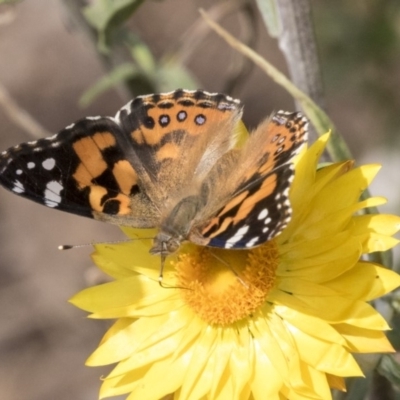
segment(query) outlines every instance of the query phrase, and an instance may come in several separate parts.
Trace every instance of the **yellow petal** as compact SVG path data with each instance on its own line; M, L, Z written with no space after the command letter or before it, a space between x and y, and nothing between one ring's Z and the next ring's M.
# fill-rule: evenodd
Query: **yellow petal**
M347 345L350 351L358 353L376 353L393 352L395 351L383 332L369 329L360 328L346 324L338 324L333 327L344 337L347 342Z
M351 297L356 300L361 299L368 301L381 296L391 291L400 285L400 276L396 273L373 263L360 261L351 269L332 281L326 282L326 286L344 294L348 297Z
M228 369L227 371L227 366L233 350L233 343L231 340L232 330L230 329L226 330L220 327L216 327L218 338L218 343L215 349L214 360L213 377L214 375L209 393L209 398L213 399L216 398L220 398L220 393L225 392L229 390L226 386L230 374Z
M106 309L102 311L91 314L89 317L95 319L129 318L150 317L161 315L165 313L167 309L171 312L180 309L184 304L182 298L177 294L170 293L172 294L168 297L155 299L147 304L144 302L140 305L123 306L118 308L110 309Z
M306 277L308 280L316 282L323 282L335 278L353 267L357 262L361 254L361 250L359 247L358 241L351 237L348 241L338 248L328 251L323 254L307 259L290 259L286 254L282 256L281 263L276 274L281 277Z
M281 257L285 257L287 259L293 259L294 262L299 259L306 258L311 258L315 256L323 254L329 251L334 251L341 245L346 243L351 236L350 229L345 231L339 232L327 238L326 236L309 239L297 240L290 242L281 242L280 235L277 239L279 246L279 252Z
M142 319L136 320L126 319L122 319L116 322L110 329L94 353L90 356L86 362L87 365L91 366L95 366L111 364L129 358L132 352L136 350L144 340L154 332L154 330L166 323L171 318L167 315L165 315L146 321ZM178 327L174 327L171 334L175 331L179 329L179 324Z
M262 351L262 347L257 340L254 340L254 351L256 355L254 358L255 363L253 369L253 376L251 384L252 393L255 400L263 400L267 399L272 400L279 400L278 394L283 383L282 378L271 363L271 362L264 352Z
M161 301L175 294L173 290L169 291L163 289L156 283L145 276L141 275L123 279L107 283L83 290L69 300L71 303L85 310L92 312L100 312L110 309L131 306L138 306L150 304Z
M317 192L321 189L328 183L349 172L353 167L354 163L353 159L331 164L318 169L316 173L315 191Z
M298 214L302 214L303 207L307 204L303 199L307 197L314 182L318 160L325 148L329 135L329 134L320 137L307 151L303 151L301 155L297 158L295 174L295 178L290 189L290 197L292 206L296 211L293 215L292 220L289 225L281 235L285 241L290 236L291 228L296 225Z
M178 326L171 326L169 329L159 324L163 329L160 334L156 331L151 332L144 330L148 337L144 337L142 341L138 343L135 352L135 357L128 358L120 362L108 376L113 377L125 374L130 371L140 369L146 365L160 360L167 355L186 353L185 346L191 347L201 332L200 326L193 322L189 327L191 320L187 321L189 325L183 329ZM141 336L137 338L133 335L132 340L139 341Z
M278 342L275 339L265 319L265 318L255 315L253 324L250 329L251 333L253 337L257 342L260 347L260 351L264 352L264 353L268 358L282 378L287 376L289 371L287 359L291 357L289 356L291 355L283 353L282 349ZM278 329L277 324L273 324L273 329Z
M193 345L192 352L192 359L187 368L185 378L181 388L180 396L185 399L198 399L204 397L211 387L212 378L210 374L215 364L215 359L213 355L215 348L220 344L218 340L216 330L209 326L208 326L201 333ZM226 361L228 364L229 356Z
M354 217L354 225L353 232L355 235L362 234L366 232L374 232L382 235L391 236L398 232L400 229L400 217L394 215L382 214L368 214Z
M231 373L235 378L233 381L234 388L234 393L238 393L242 396L239 398L249 398L251 389L249 385L252 372L252 362L249 356L249 349L252 345L252 339L247 324L239 323L237 327L237 334L232 335L232 339L234 344L229 362L229 365Z
M299 311L322 319L330 323L349 323L361 327L367 327L371 329L382 330L389 329L386 321L377 313L375 309L368 304L339 296L322 297L314 296L305 296L288 294L279 290L274 291L273 300L275 304L291 307Z
M381 167L377 165L368 165L356 168L327 185L323 188L309 205L310 213L310 218L314 220L318 220L318 216L321 212L323 215L328 215L346 208L356 203L361 194L369 185Z
M149 248L144 245L142 241L138 241L131 243L110 244L98 245L95 246L96 250L92 255L92 260L102 271L116 279L133 276L132 275L135 266L141 266L145 265L149 268L159 269L160 263L160 259L149 254Z
M379 234L371 233L370 236L369 240L365 243L364 244L364 252L368 253L380 251L386 251L393 248L394 247L399 244L399 240L396 239L388 236Z
M326 374L329 385L332 389L341 390L339 391L345 392L346 390L346 385L344 379L341 377L335 376L330 374Z
M303 361L300 368L302 372L303 386L302 388L286 388L281 391L285 394L285 399L296 400L323 399L326 400L331 400L331 395L330 388L327 381L326 373L316 370L308 365Z
M329 373L340 376L364 376L358 365L350 353L345 350L342 346L335 344L325 342L308 335L304 333L292 325L289 324L285 321L289 331L290 330L297 345L298 350L303 361L307 364L320 371Z
M300 277L292 278L287 277L278 284L279 290L298 296L298 295L303 296L326 297L330 297L339 295L341 293L325 285L321 285L305 280L301 279Z
M337 343L343 345L345 344L345 340L342 337L331 325L324 321L319 318L308 315L297 311L288 307L282 306L274 306L274 312L279 316L307 334L333 343Z
M376 264L368 263L373 266L376 275L369 293L366 296L366 300L369 301L375 299L388 293L400 286L400 276L398 273L388 269ZM365 263L360 262L364 265Z
M130 374L124 377L109 378L105 378L101 386L99 396L100 399L121 395L130 392L139 385L140 381L140 377L134 374Z

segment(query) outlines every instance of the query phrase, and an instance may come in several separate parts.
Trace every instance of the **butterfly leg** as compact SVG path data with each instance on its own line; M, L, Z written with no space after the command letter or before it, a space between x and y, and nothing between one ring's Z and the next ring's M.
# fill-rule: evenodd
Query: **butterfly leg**
M246 283L232 267L232 266L221 258L211 251L210 250L210 254L220 262L228 267L233 273L242 285L247 289L249 289L249 287Z
M169 288L168 286L164 286L162 281L163 281L164 266L165 266L166 255L162 253L160 254L161 258L161 263L160 268L158 281L160 286L163 288Z

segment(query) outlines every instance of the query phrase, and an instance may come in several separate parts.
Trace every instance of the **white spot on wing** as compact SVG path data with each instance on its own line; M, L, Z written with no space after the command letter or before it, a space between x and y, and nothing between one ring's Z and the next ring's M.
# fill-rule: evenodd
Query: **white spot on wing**
M67 129L72 129L75 125L75 123L71 123L71 124L64 128Z
M14 182L14 187L12 189L13 192L18 193L22 193L26 190L25 189L23 185L20 181L16 180Z
M16 172L17 175L21 175L23 172L21 169L17 169Z
M131 100L120 109L117 113L114 118L117 123L119 124L120 122L120 115L122 111L126 111L129 114L131 111L131 105L133 100ZM141 98L144 97L146 96L137 96Z
M88 120L99 120L103 118L100 116L90 116L85 118Z
M257 237L255 237L248 242L247 242L245 246L249 248L255 246L259 239L258 235Z
M228 240L225 247L228 248L234 247L233 246L233 245L242 239L244 235L248 232L249 228L249 226L247 225L242 227L235 233L236 234L229 239Z
M27 165L28 169L33 169L35 167L35 163L33 162L28 162Z
M55 159L53 158L49 158L45 160L42 163L43 168L47 170L52 170L54 168L55 164Z
M118 124L119 122L119 120L116 120L114 117L108 116L104 118L111 120L113 122Z
M55 139L57 136L57 134L55 134L51 136L45 138L45 140L51 141Z
M60 182L56 181L51 181L47 183L46 188L44 194L44 200L45 204L49 207L56 207L61 202L61 198L60 193L63 188L63 187Z
M262 210L259 214L257 218L259 220L265 219L267 217L268 213L268 208L267 210L266 208Z

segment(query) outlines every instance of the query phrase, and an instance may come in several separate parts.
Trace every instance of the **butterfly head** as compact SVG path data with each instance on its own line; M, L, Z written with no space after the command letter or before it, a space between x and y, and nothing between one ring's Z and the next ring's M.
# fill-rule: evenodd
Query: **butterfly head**
M160 255L167 256L175 252L179 249L182 239L179 237L172 236L171 234L162 231L157 234L154 240L153 246L150 250L150 254L155 255Z

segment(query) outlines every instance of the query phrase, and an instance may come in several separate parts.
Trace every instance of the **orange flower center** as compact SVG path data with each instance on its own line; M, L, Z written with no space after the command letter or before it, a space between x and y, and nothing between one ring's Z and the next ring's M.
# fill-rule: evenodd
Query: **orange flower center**
M202 319L211 324L227 325L245 318L253 313L258 307L264 303L276 280L276 270L279 260L278 248L273 240L252 250L226 250L195 246L190 246L190 251L182 251L175 263L179 287L186 288L181 291L185 301Z

